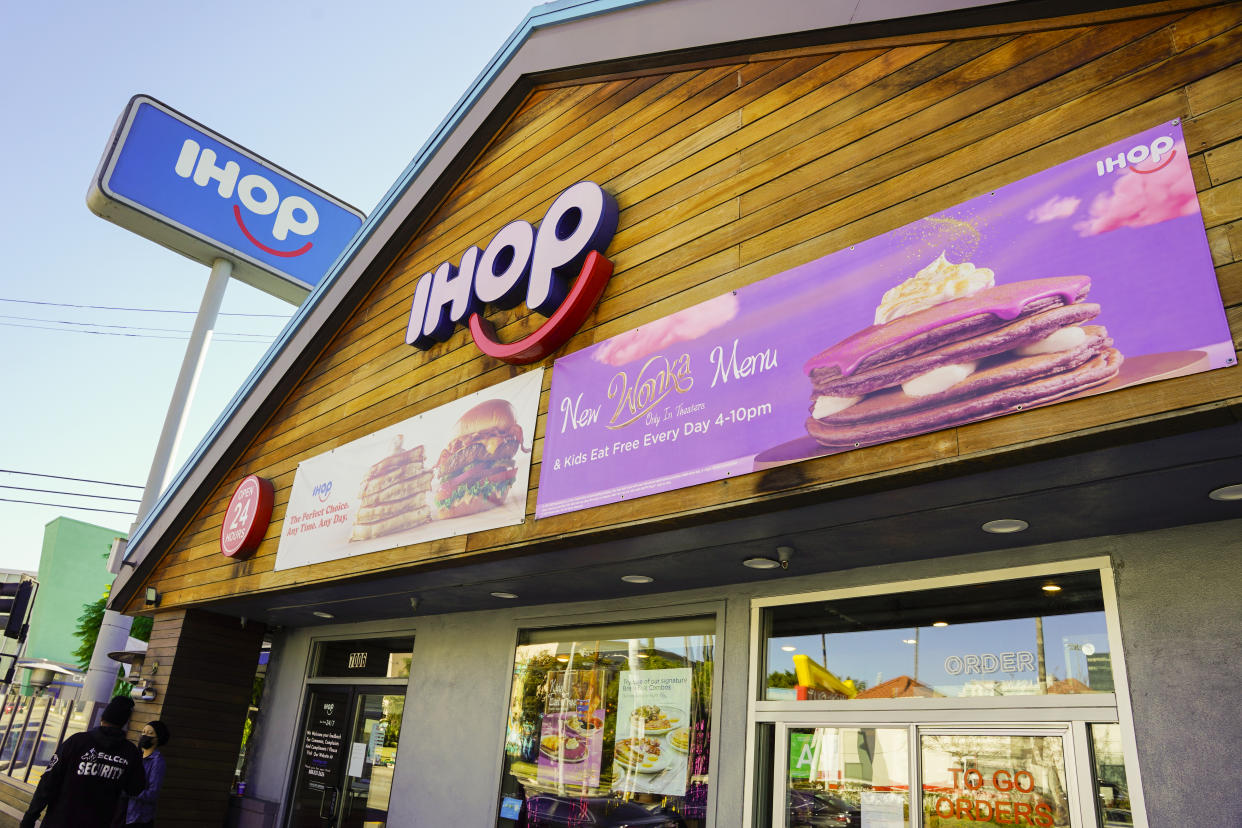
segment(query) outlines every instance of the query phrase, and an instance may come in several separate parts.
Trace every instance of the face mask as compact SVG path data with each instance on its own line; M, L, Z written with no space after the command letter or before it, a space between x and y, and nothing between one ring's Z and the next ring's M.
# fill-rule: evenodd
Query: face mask
M155 737L144 735L139 738L138 745L141 749L147 749L155 747Z

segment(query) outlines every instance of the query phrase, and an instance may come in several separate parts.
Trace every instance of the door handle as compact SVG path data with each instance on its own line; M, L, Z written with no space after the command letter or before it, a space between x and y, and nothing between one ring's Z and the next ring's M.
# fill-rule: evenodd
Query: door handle
M331 788L325 788L321 796L321 803L319 811L319 817L324 820L332 820L335 814L339 795L339 788L333 787ZM331 793L331 799L328 798L329 790Z

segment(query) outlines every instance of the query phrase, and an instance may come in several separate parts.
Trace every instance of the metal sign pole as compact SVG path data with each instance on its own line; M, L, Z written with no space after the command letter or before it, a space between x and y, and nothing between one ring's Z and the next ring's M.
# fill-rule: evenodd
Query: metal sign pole
M171 476L171 463L185 428L189 408L202 369L221 305L232 271L232 263L221 258L213 262L208 283L202 299L169 406L138 511L136 524L144 518L166 486Z
M232 263L221 258L214 261L183 360L155 453L135 522L131 527L131 533L149 512L169 481L172 470L171 463L185 429L189 410L232 271ZM108 653L125 650L133 618L106 608L81 696L86 701L105 702L112 695L118 665L108 657ZM120 572L119 555L111 563Z

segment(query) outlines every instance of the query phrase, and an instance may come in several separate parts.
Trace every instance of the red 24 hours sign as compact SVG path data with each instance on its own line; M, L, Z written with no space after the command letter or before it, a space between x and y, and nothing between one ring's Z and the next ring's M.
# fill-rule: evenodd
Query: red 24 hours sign
M253 552L262 540L270 521L274 497L274 488L270 481L251 474L239 483L231 499L222 524L220 540L221 552L227 557L241 559Z

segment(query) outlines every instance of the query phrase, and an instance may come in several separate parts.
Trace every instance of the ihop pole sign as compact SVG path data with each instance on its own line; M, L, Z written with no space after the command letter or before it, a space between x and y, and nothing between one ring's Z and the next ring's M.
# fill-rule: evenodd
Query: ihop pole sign
M152 98L140 94L131 99L118 122L86 199L95 214L209 266L220 257L231 261L235 278L297 305L317 285L362 224L364 214Z
M528 221L516 220L503 227L482 251L474 245L462 254L456 267L447 261L418 280L407 327L406 342L424 351L448 339L459 324L467 325L476 344L484 353L511 364L531 364L551 354L579 329L603 292L614 266L603 254L617 229L619 211L614 198L593 182L583 181L568 188L553 201L537 230ZM512 343L499 342L492 324L482 316L486 306L509 310L522 302L548 319L530 334Z

